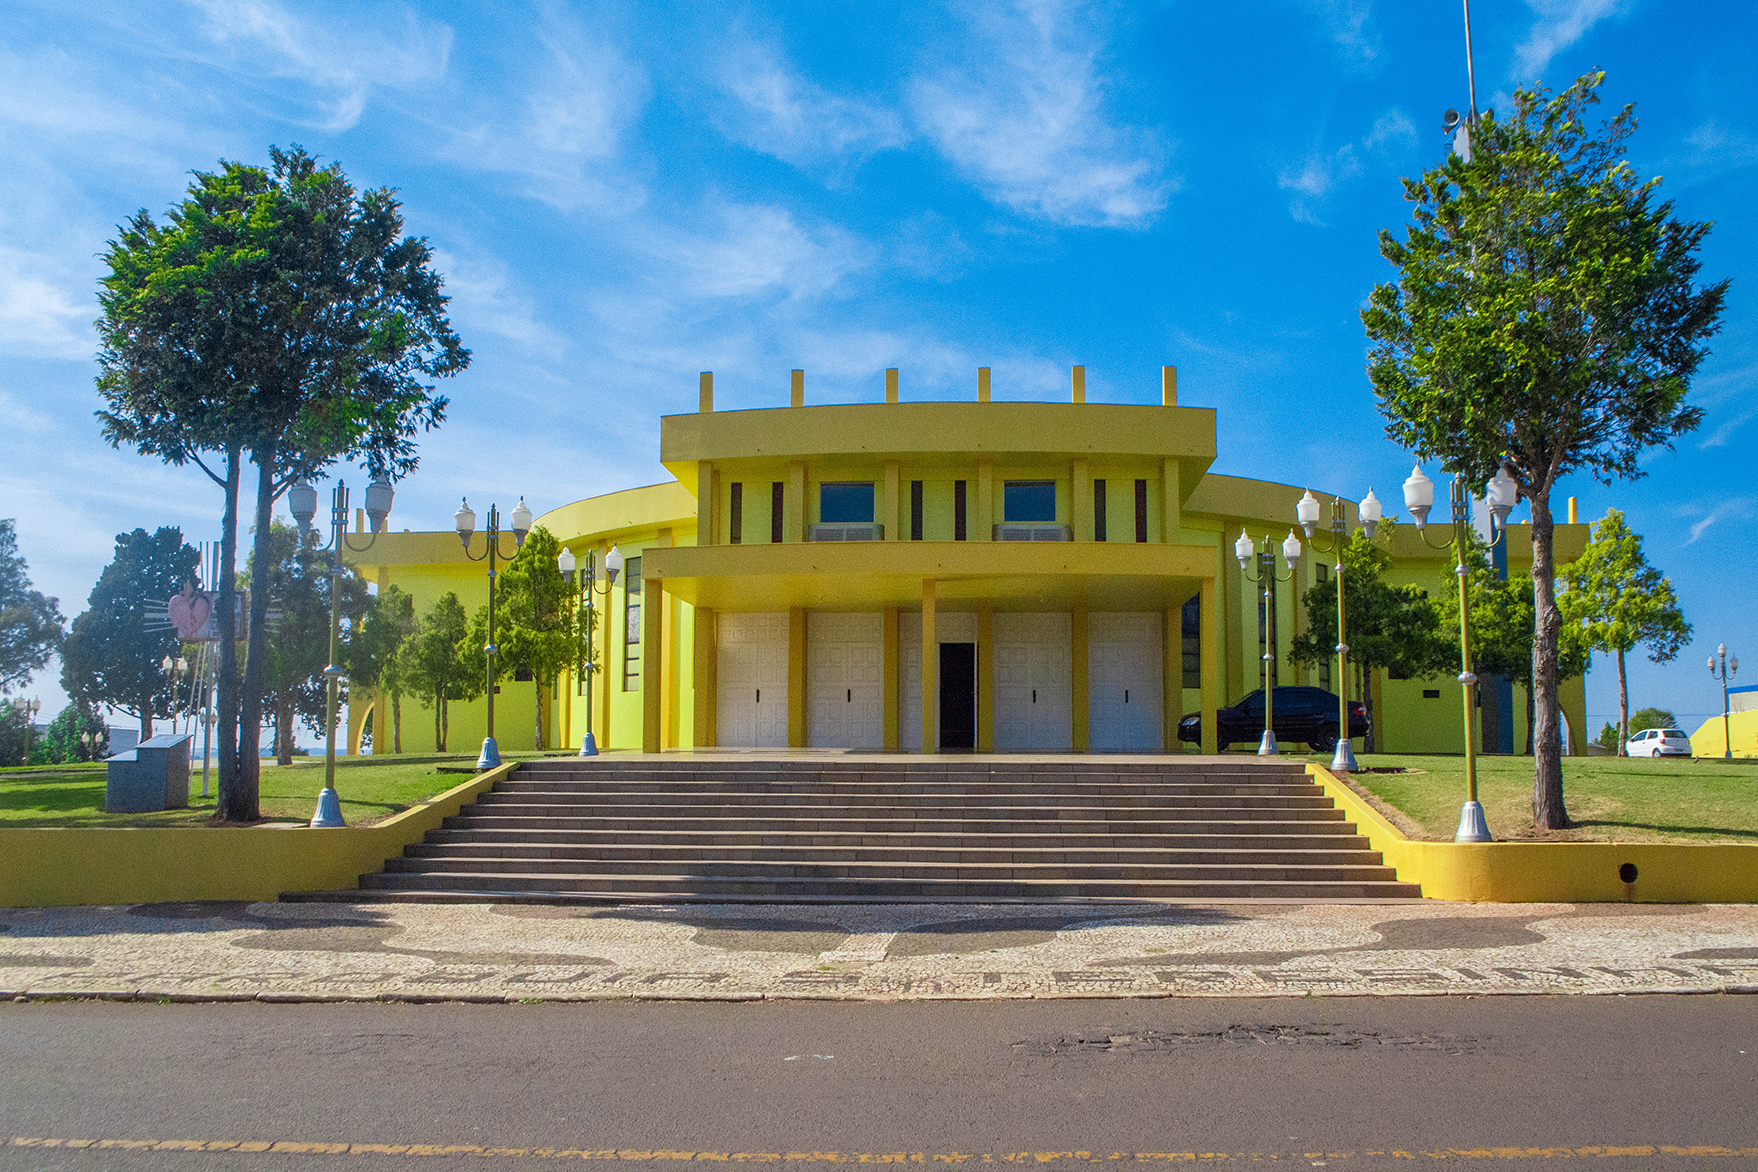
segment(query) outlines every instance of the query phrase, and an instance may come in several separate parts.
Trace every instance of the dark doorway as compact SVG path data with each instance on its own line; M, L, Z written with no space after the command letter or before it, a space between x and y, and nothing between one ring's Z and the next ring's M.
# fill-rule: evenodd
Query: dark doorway
M976 645L972 643L941 643L939 674L940 745L942 749L974 749L976 736Z

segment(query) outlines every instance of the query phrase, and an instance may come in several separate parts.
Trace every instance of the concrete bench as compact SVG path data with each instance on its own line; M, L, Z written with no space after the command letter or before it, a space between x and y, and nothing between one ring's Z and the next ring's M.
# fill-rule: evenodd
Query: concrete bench
M116 813L150 812L189 807L189 771L191 734L168 734L151 738L132 749L107 758L106 811Z

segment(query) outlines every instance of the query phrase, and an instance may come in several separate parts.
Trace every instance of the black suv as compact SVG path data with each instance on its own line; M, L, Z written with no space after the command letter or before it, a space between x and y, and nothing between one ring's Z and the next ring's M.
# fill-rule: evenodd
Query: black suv
M1331 751L1337 743L1339 697L1321 688L1306 686L1279 686L1275 688L1274 731L1278 742L1306 742L1317 752ZM1260 741L1264 725L1264 691L1257 688L1230 707L1217 710L1218 748L1224 752L1233 742ZM1201 713L1184 716L1179 725L1178 738L1181 742L1202 743L1201 717ZM1362 702L1350 702L1349 707L1349 736L1363 737L1368 729L1367 710Z

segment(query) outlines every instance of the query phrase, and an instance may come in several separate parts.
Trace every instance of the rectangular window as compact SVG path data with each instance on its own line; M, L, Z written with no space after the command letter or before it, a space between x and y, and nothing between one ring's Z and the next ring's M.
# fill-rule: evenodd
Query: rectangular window
M874 482L827 482L820 485L819 524L870 524L875 520Z
M780 543L784 542L784 482L772 482L771 520L771 543Z
M625 639L623 673L623 691L639 691L641 676L641 622L642 600L641 557L627 557L624 570L625 592Z
M1201 688L1201 666L1200 621L1201 617L1200 596L1189 599L1182 607L1180 617L1182 652L1182 687L1192 689Z
M910 539L914 541L924 540L924 481L914 479L911 483L911 520Z
M741 482L733 482L730 487L729 518L729 544L742 544L743 487Z
M1320 661L1318 672L1318 682L1320 687L1330 691L1332 684L1332 668L1329 656ZM1329 574L1330 570L1329 566L1323 563L1316 563L1316 573L1317 583L1322 586L1328 584L1330 580Z
M966 489L967 481L957 479L954 483L954 541L963 541L967 539L967 493Z
M1004 522L1040 522L1048 523L1056 521L1056 490L1054 481L1006 481L1003 492Z
M1093 482L1094 527L1094 541L1107 542L1106 480L1096 478Z
M1135 542L1144 543L1148 541L1148 527L1147 480L1138 478L1135 482Z

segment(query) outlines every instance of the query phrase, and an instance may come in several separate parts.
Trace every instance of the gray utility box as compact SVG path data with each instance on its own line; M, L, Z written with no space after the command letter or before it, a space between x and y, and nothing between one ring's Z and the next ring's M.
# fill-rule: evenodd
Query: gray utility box
M106 811L116 813L148 812L189 807L190 734L168 734L151 738L132 749L107 758Z

